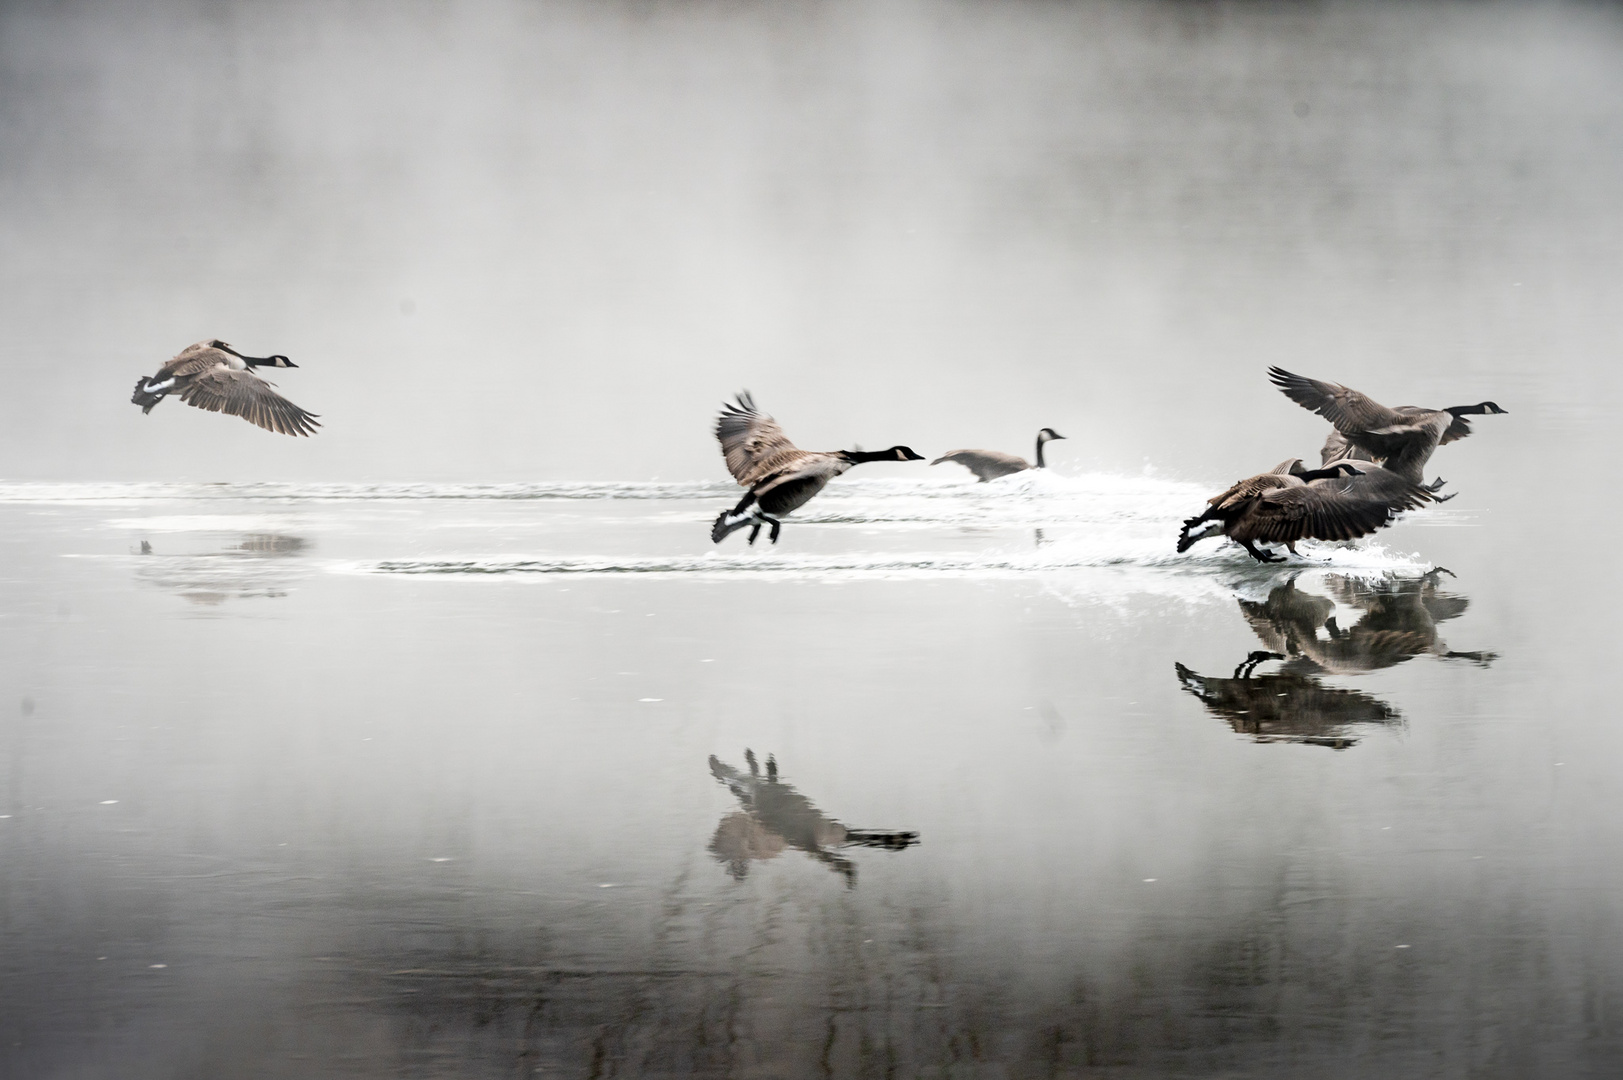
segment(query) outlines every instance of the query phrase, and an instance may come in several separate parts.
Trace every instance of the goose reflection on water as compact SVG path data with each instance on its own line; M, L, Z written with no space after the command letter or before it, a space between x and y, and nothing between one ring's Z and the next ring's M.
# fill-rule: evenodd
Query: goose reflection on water
M1461 616L1470 607L1468 598L1439 590L1440 575L1450 572L1439 569L1417 578L1397 578L1368 581L1340 575L1329 575L1324 583L1334 599L1298 589L1296 575L1273 589L1264 602L1238 600L1242 615L1269 651L1286 653L1298 669L1335 674L1351 674L1393 666L1425 653L1444 659L1464 659L1486 667L1497 657L1489 651L1458 652L1450 650L1440 637L1438 624ZM1363 612L1351 629L1341 629L1333 613L1338 603Z
M752 750L744 750L749 772L745 774L710 755L709 766L712 775L737 797L743 809L724 815L707 849L739 881L747 875L751 861L773 859L789 846L800 850L844 876L848 886L855 884L857 865L839 851L851 847L871 847L900 851L920 842L918 832L852 829L825 815L793 786L779 780L776 759L769 754L764 777Z
M1215 715L1227 722L1236 733L1248 735L1256 742L1293 742L1344 749L1357 744L1355 733L1361 725L1401 724L1401 714L1382 700L1356 690L1326 686L1312 676L1289 670L1259 676L1252 673L1260 663L1285 657L1278 653L1259 651L1251 653L1230 678L1206 678L1179 663L1174 665L1180 683Z
M1439 569L1417 578L1392 578L1370 581L1339 575L1327 576L1325 586L1335 599L1298 588L1298 573L1273 588L1263 602L1238 599L1241 613L1266 648L1249 654L1229 678L1208 678L1179 663L1174 666L1181 685L1236 731L1260 742L1296 742L1342 749L1356 745L1359 729L1403 722L1398 709L1364 692L1325 685L1319 675L1353 675L1397 665L1425 653L1445 660L1464 660L1486 667L1497 657L1490 651L1452 651L1441 639L1437 625L1464 614L1470 601L1439 589L1440 575L1450 572ZM1338 604L1362 612L1352 628L1341 629L1334 614ZM1285 661L1275 673L1257 675L1258 665L1273 660Z
M292 560L303 553L308 543L301 537L276 533L242 533L218 550L205 553L160 554L149 540L142 540L135 574L140 581L177 594L195 605L216 606L230 599L284 597L299 574L298 564Z

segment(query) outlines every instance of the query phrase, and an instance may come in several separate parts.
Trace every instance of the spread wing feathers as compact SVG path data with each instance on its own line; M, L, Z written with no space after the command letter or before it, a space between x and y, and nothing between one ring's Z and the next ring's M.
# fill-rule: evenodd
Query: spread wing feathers
M1281 543L1307 537L1330 541L1348 540L1372 533L1387 524L1397 513L1417 507L1433 499L1425 489L1383 469L1376 468L1350 477L1320 480L1263 494L1247 514L1246 531L1256 541Z
M1472 430L1468 419L1463 416L1452 416L1452 421L1444 431L1439 441L1439 445L1446 445L1470 435Z
M291 403L273 390L270 383L244 370L217 369L198 376L179 390L181 401L199 408L239 416L267 430L290 435L311 435L319 424L312 414Z
M217 346L224 343L212 340L191 345L163 364L154 378L158 380L170 377L182 377L201 373L228 362L228 357Z
M748 391L737 394L737 404L725 404L716 422L715 433L720 445L729 471L740 485L748 487L792 465L806 453L794 446L774 419L759 411Z
M1269 370L1271 381L1288 397L1303 407L1327 419L1344 433L1359 432L1401 423L1404 418L1396 411L1381 405L1363 394L1339 384L1310 379L1272 366Z
M1338 429L1332 427L1321 451L1321 467L1335 461L1345 459L1372 461L1370 453L1362 447L1353 445Z
M1210 505L1223 509L1229 508L1254 497L1270 492L1305 486L1301 480L1293 476L1276 472L1270 472L1253 476L1240 481L1224 492L1208 500Z

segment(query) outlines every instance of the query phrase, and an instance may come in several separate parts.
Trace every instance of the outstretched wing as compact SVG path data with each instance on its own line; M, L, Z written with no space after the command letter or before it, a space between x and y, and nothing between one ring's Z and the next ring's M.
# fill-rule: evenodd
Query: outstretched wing
M1270 367L1270 380L1288 397L1303 407L1327 419L1342 433L1350 434L1402 423L1405 418L1396 411L1381 405L1360 392L1338 384L1305 378L1278 367Z
M244 370L219 369L199 375L180 390L181 401L199 408L239 416L267 430L290 435L311 435L319 425L314 415L298 407L275 392L270 383Z
M1227 490L1208 500L1210 505L1225 509L1269 491L1303 486L1302 481L1289 474L1288 469L1284 473L1277 470L1255 475L1237 482ZM1280 468L1286 468L1292 463L1286 461Z
M725 404L716 422L715 433L720 443L728 470L739 484L747 487L789 466L804 454L789 440L775 420L757 409L748 390L737 394L737 404Z
M1426 489L1380 467L1373 467L1351 476L1319 480L1304 485L1268 492L1260 497L1252 518L1257 523L1254 540L1281 543L1306 537L1332 541L1353 539L1374 532L1388 523L1397 513L1418 507L1433 499Z
M228 355L218 348L223 342L213 339L188 346L162 365L155 376L154 381L172 377L182 377L196 375L218 366L228 366Z

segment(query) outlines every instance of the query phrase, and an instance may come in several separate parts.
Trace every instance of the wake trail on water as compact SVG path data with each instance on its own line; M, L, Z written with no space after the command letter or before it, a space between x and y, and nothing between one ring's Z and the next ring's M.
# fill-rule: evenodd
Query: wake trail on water
M1029 472L987 483L890 479L841 481L831 485L802 511L786 518L786 526L835 525L859 527L863 536L894 536L913 530L948 530L967 536L1022 530L1020 546L973 552L851 552L803 555L736 542L703 552L652 556L505 556L382 560L350 567L359 572L429 576L647 575L716 578L755 577L841 580L857 578L1008 577L1096 568L1135 568L1173 574L1274 575L1280 565L1260 566L1235 545L1214 539L1183 555L1174 550L1181 520L1205 506L1207 486L1155 477L1096 474L1074 476ZM1417 573L1431 569L1428 563L1369 541L1351 544L1303 544L1295 568L1325 568L1360 574Z
M1213 538L1180 555L1174 545L1181 520L1201 511L1215 486L1151 475L1081 474L1029 471L986 483L946 476L839 478L787 522L785 545L747 547L741 537L716 548L631 556L548 553L455 553L433 557L389 558L336 564L338 572L470 578L600 575L646 575L692 578L783 578L832 580L935 577L1011 577L1103 568L1136 569L1159 574L1268 579L1282 568L1316 568L1368 575L1424 573L1432 565L1368 538L1350 543L1298 545L1303 557L1284 564L1257 565L1235 544ZM728 481L693 482L545 482L498 484L392 483L241 484L0 482L0 502L99 505L164 504L164 515L108 522L117 527L157 531L231 528L245 514L221 504L251 504L260 518L274 505L273 515L303 504L469 503L468 515L441 512L476 523L472 503L550 503L691 504L633 515L643 521L681 522L691 516L701 537L718 507L734 504L740 489ZM811 526L848 529L855 551L804 554L793 552L793 531ZM906 536L925 533L960 550L893 550L913 546ZM1439 512L1430 508L1417 515L1423 522Z

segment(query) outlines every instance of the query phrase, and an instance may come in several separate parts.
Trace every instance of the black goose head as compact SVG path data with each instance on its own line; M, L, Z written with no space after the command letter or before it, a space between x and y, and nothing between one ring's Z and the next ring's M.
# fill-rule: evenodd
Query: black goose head
M902 461L911 461L924 460L923 455L918 454L910 448L902 445L898 445L890 448L886 453L894 456L895 460Z
M243 357L244 362L250 366L255 367L293 368L298 366L284 355L276 354L271 356L262 358Z
M1048 426L1040 430L1038 437L1039 442L1044 442L1056 440L1063 440L1067 438Z
M1492 401L1487 401L1474 405L1453 407L1443 410L1456 416L1463 415L1497 415L1508 414L1508 411L1503 409Z

